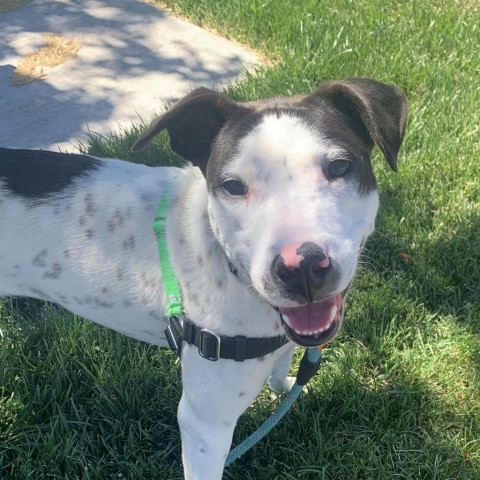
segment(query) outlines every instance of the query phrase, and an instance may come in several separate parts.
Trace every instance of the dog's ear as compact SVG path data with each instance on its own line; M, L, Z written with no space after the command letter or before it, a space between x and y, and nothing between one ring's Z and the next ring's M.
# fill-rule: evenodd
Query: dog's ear
M316 96L316 101L327 98L332 101L335 107L348 115L367 136L369 140L377 145L383 153L392 170L397 171L397 157L404 135L407 117L407 99L405 95L399 88L381 83L371 79L363 78L353 78L340 81L334 81L325 83L315 92L311 96Z
M233 101L220 93L204 88L198 88L180 100L168 111L154 120L146 131L136 140L131 149L135 152L146 147L158 133L165 129L169 132L171 149L186 160L201 168L204 174L211 149L212 143L229 116L240 107Z

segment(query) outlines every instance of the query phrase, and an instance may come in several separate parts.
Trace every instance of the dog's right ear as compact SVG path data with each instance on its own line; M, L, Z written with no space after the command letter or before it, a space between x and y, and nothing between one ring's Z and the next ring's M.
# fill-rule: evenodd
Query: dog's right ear
M137 151L146 147L158 133L165 129L169 132L171 149L186 160L199 167L205 175L207 161L210 155L211 147L214 140L230 115L231 115L241 107L225 95L205 88L198 88L180 100L167 112L154 120L146 131L136 140L131 149L133 151Z

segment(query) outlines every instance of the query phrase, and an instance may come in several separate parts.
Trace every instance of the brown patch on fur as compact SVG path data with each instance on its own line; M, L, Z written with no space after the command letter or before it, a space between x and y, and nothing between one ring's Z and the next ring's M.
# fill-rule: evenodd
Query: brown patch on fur
M135 244L136 242L135 237L132 233L127 239L122 242L122 246L123 250L129 251L133 251L135 248Z
M109 232L112 233L118 228L122 227L124 223L125 219L125 214L124 214L119 210L117 210L111 218L108 223L108 227L107 227Z
M87 215L92 216L95 212L96 210L93 204L93 195L89 193L89 194L86 195L85 200L85 210Z
M35 256L32 261L32 265L39 267L46 267L46 257L48 253L46 249L44 249Z
M151 290L155 288L155 286L156 282L154 278L150 278L150 279L144 274L146 273L142 273L141 277L143 285L143 287L147 290Z
M60 263L56 262L55 261L52 265L51 270L47 272L46 271L42 277L44 279L50 278L53 279L58 279L62 271L62 267Z
M194 293L193 293L189 295L188 294L188 298L191 303L195 305L197 305L199 301L199 299L198 294Z

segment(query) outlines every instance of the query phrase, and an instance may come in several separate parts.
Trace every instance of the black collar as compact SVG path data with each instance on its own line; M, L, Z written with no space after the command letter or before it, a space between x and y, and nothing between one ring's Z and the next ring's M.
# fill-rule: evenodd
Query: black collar
M226 336L221 336L207 329L199 327L185 317L180 320L177 316L171 316L169 325L165 331L166 337L171 349L175 351L179 357L181 353L182 340L191 345L195 345L198 349L199 354L204 358L211 361L216 361L221 358L242 362L249 359L259 358L271 353L285 345L290 341L285 335L274 337L256 338L241 336L230 337Z

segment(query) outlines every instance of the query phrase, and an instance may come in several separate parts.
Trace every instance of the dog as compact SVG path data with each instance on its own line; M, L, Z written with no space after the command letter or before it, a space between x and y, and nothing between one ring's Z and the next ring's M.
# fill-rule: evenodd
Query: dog
M183 392L178 409L185 479L221 480L236 421L268 381L276 390L289 389L287 375L295 346L317 346L333 340L342 326L346 295L355 273L361 250L374 227L379 197L370 157L375 143L394 172L407 120L407 100L401 89L369 79L356 78L324 83L314 93L243 103L206 88L195 89L156 119L131 149L145 148L160 131L168 130L172 150L189 162L185 168L153 167L86 155L0 148L0 296L25 296L54 302L83 317L134 338L160 346L167 346L165 331L169 324L164 312L166 299L159 266L157 243L151 227L163 190L170 188L165 234L170 260L181 289L187 322L197 329L196 337L214 344L215 354L206 354L195 344L180 338ZM219 342L229 337L243 345L251 339L284 339L272 352L252 358L219 358Z

